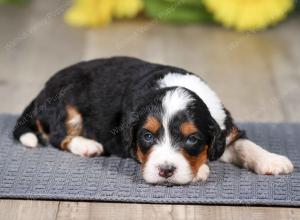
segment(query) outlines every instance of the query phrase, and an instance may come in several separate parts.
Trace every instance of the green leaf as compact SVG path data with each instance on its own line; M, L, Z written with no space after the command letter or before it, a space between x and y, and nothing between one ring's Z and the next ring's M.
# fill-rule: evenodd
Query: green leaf
M0 4L24 4L30 1L31 0L0 0Z
M188 23L205 22L213 20L211 15L205 8L202 4L200 0L144 0L145 10L145 14L150 17L158 19L159 21L179 23Z

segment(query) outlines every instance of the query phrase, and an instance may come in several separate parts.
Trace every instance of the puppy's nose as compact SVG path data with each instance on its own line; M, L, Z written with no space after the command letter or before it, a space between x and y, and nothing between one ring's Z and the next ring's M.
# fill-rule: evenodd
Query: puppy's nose
M176 169L176 167L172 165L162 165L158 167L159 171L159 176L166 178L167 178L171 177L174 173L174 172Z

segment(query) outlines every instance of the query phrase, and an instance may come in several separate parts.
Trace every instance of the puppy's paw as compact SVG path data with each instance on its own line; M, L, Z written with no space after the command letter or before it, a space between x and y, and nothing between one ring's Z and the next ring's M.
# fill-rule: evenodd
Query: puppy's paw
M100 155L103 151L103 145L93 140L78 136L72 139L68 146L69 151L77 155L79 155L85 157L91 157Z
M210 172L210 170L208 166L209 165L204 164L202 165L201 165L196 175L193 180L193 182L201 181L205 181L208 177Z
M27 132L29 133L22 134L20 137L19 141L25 146L32 148L34 148L38 146L38 140L37 136L33 133L31 132Z
M254 172L258 174L269 175L290 174L293 170L293 165L290 160L286 157L281 155L276 154L267 152L256 160L254 163L254 167L253 168Z

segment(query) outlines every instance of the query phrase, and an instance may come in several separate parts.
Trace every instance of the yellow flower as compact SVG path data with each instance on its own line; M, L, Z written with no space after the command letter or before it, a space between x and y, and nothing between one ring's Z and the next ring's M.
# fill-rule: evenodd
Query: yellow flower
M113 12L115 17L118 18L132 18L136 16L143 8L143 1L141 0L115 0L114 12Z
M142 0L76 0L73 5L66 13L64 17L66 22L72 25L77 26L87 26L92 27L105 25L111 22L114 17L119 18L131 18L137 15L143 7Z
M293 9L294 5L293 0L203 0L203 3L214 16L215 20L221 23L226 27L235 29L239 31L251 31L263 29L271 25L273 25L282 20L286 17L287 13Z

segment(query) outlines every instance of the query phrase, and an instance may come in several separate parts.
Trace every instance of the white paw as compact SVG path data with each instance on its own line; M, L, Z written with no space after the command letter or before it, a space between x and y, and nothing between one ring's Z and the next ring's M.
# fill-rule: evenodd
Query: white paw
M193 182L201 181L205 181L208 177L210 172L210 170L208 166L209 165L204 164L202 165L201 165L198 171L196 176L194 177Z
M70 143L69 142L68 148L70 151L71 152L77 155L78 155L86 157L91 157L100 155L103 151L103 145L93 140L78 136L73 138L72 139Z
M293 165L289 159L287 157L269 152L258 158L257 159L254 163L254 165L253 169L255 173L266 175L271 175L288 174L292 172L293 170Z
M38 139L36 135L34 133L30 132L29 132L27 133L26 133L20 136L19 141L25 146L30 147L32 148L37 147L38 143Z

